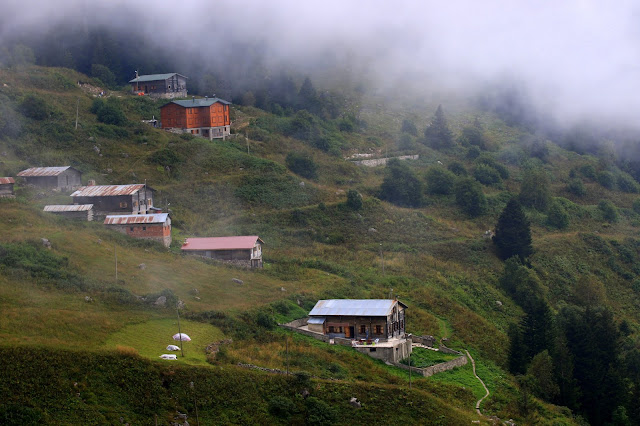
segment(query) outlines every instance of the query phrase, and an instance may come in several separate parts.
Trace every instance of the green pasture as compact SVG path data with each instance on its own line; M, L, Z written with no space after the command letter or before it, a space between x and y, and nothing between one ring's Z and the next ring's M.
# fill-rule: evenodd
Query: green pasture
M166 350L167 345L173 345L180 346L180 342L172 340L172 336L178 332L178 323L177 318L166 318L153 320L137 324L129 325L110 335L103 346L104 349L125 351L131 352L132 347L140 356L157 360L161 354L177 354L179 363L207 365L205 349L210 343L222 340L225 336L219 329L211 325L182 319L180 321L180 330L191 338L191 341L182 343L184 358L180 351L174 352ZM170 363L176 361L160 360L164 362Z

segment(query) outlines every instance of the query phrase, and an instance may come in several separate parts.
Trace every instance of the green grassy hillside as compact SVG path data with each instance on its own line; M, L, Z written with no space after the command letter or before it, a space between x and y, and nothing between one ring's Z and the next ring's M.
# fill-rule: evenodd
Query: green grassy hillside
M114 418L110 405L136 424L167 416L175 410L194 412L185 382L196 381L200 415L221 423L274 422L279 412L284 422L302 423L305 414L326 402L339 413L338 423L385 422L380 406L394 407L399 419L418 423L428 412L447 425L474 420L475 399L484 395L469 366L431 378L415 379L410 392L407 373L342 348L332 347L276 329L275 323L304 316L319 298L382 298L397 294L408 306L407 331L449 338L449 347L470 349L492 394L483 405L486 414L528 422L573 421L571 412L547 403L576 406L552 397L531 399L531 391L510 373L509 329L528 316L527 306L505 286L505 265L485 231L493 228L510 197L519 194L533 170L546 172L550 200L568 214L569 224L561 229L549 223L550 209L524 208L531 225L534 252L525 263L540 296L559 325L573 313L605 307L612 311L615 325L625 324L621 357L636 353L640 331L638 245L637 183L612 162L565 150L549 139L525 144L532 135L468 104L445 108L456 143L448 149L435 149L399 131L403 120L411 119L422 131L435 109L410 110L364 98L358 125L300 112L276 116L251 107L234 106L234 137L224 142L174 135L139 122L159 115L160 102L110 91L103 103L123 112L127 120L114 125L98 121L95 90L79 82L99 84L71 70L33 67L19 73L0 69L0 99L4 113L0 122L0 176L11 175L28 166L73 165L99 184L146 182L158 191L159 205L172 211L174 244L170 250L107 231L98 223L77 223L42 213L43 204L71 202L67 196L17 185L17 200L0 200L0 336L1 348L13 362L19 353L29 354L15 369L33 380L46 380L32 373L50 361L62 367L46 369L69 395L33 396L30 384L13 393L11 404L29 407L24 413L54 424L74 414L58 412L73 396L69 383L96 365L111 365L123 378L124 368L149 372L148 384L137 383L150 405L123 400L127 388L116 391L106 373L83 384L93 396L74 401L106 423ZM179 247L185 236L257 234L264 240L265 269L250 272L180 256ZM355 152L421 155L419 159L402 163L425 187L420 190L424 201L412 208L389 203L380 191L389 167L361 168L341 158ZM487 203L484 212L472 218L460 207L454 192L429 190L432 170L454 164L478 181L495 180L480 187ZM311 384L320 402L309 403L295 396L300 385L293 379L235 368L237 362L286 369L285 338L290 340L290 368L316 377ZM175 304L182 300L183 332L194 331L186 357L170 368L157 359L177 325ZM296 175L287 159L291 152L306 153L317 167L315 178ZM477 117L485 133L482 149L458 139ZM242 380L239 402L213 400ZM346 202L349 189L362 194L362 208L356 210ZM361 411L348 409L348 396L357 394L367 408ZM207 344L231 338L216 354L205 354ZM66 366L67 358L86 358L83 365ZM602 200L614 205L615 219L608 215ZM201 382L215 390L208 401ZM51 240L51 251L41 246L40 238ZM284 395L289 401L270 402L275 395ZM166 307L153 303L165 295ZM245 411L250 400L257 408ZM165 377L176 377L168 386Z

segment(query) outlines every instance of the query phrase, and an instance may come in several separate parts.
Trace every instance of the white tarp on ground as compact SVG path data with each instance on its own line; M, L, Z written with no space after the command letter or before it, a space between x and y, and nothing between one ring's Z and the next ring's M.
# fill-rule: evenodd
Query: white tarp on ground
M161 359L172 360L177 360L177 356L173 354L164 354L160 356Z
M177 334L173 335L173 339L177 341L191 341L191 339L187 334L183 333L175 333Z
M174 345L168 345L166 348L166 350L173 351L177 351L181 349L178 346Z

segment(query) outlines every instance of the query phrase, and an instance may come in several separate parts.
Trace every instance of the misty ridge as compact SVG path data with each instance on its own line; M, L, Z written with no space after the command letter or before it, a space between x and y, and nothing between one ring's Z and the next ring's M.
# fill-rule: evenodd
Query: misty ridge
M231 1L174 3L165 1L154 2L153 7L121 1L90 1L69 0L50 4L34 1L9 3L0 19L0 63L6 63L16 45L25 45L33 49L37 65L68 66L90 75L92 63L104 65L113 71L119 85L133 78L136 69L145 74L174 71L190 76L190 91L194 94L235 97L248 90L255 91L283 71L300 77L310 76L319 88L350 87L386 96L463 96L517 121L556 131L589 124L598 137L634 140L640 83L637 77L640 59L637 47L640 36L634 22L639 6L631 1L616 2L614 6L594 1L517 5L504 1L420 2L416 1L351 3L333 1L318 3L287 1ZM624 127L624 137L611 137L610 130Z

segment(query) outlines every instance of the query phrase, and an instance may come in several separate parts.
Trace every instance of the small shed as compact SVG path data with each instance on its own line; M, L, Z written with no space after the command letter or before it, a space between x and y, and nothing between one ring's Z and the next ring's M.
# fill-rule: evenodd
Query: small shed
M69 191L81 186L81 172L70 166L63 166L61 167L35 167L24 170L18 173L17 176L23 178L26 184L35 186L41 188Z
M183 253L218 260L252 268L262 268L263 264L262 259L262 252L261 248L264 243L258 236L233 236L231 237L187 238L181 249Z
M10 177L0 177L0 198L15 198L14 187L14 182L15 184L14 178Z
M163 74L139 75L129 81L133 93L137 94L148 95L159 98L187 97L187 92L186 83L187 77L177 73L167 73Z
M145 184L131 184L129 185L108 185L86 186L80 188L70 195L73 199L73 204L93 204L96 215L103 216L114 214L146 214L152 211L153 203L153 198L155 190Z
M93 204L83 204L81 205L46 205L44 208L44 212L48 212L69 218L89 221L93 221L94 212L93 209Z
M169 247L171 243L171 220L168 213L161 213L157 214L123 215L107 215L103 224L109 228L130 236L134 238L153 240L162 243L165 247Z

